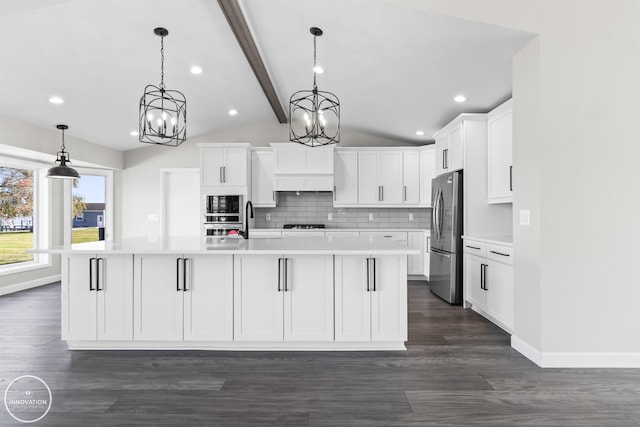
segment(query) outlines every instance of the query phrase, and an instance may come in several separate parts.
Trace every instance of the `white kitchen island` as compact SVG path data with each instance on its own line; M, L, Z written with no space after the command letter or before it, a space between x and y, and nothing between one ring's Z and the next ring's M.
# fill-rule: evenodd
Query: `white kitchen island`
M407 337L407 256L418 251L392 241L362 237L288 237L277 239L229 239L225 243L185 237L160 240L139 238L116 242L98 242L44 250L62 255L62 337L71 349L196 349L219 350L404 350Z

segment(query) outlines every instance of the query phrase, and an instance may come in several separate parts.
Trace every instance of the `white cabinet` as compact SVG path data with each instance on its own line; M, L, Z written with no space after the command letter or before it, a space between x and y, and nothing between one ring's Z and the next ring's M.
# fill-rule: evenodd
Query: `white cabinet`
M280 191L333 191L334 179L334 146L316 147L307 147L300 144L288 143L272 143L273 151L273 169L275 190Z
M510 100L488 113L487 117L488 147L487 145L488 159L488 182L488 203L512 203L512 153L513 139L512 124L513 120L512 107L512 102Z
M406 282L407 264L405 256L385 256L371 257L363 256L335 255L335 341L407 341L407 305Z
M144 341L231 341L233 337L233 287L233 255L187 255L173 254L169 255L155 254L135 256L134 299L134 339Z
M420 203L421 188L420 187L420 152L416 151L404 151L402 168L403 174L403 204L409 206L418 206Z
M457 119L435 134L436 158L436 174L439 175L464 168L463 161L464 157L463 122Z
M465 239L464 244L464 283L465 301L471 304L472 308L509 332L513 330L513 276L512 259L513 251L512 247L480 241Z
M277 202L276 193L273 178L273 152L269 149L257 149L252 152L251 171L251 200L254 207L275 207Z
M208 186L231 187L245 187L249 184L248 180L249 164L249 144L241 144L199 144L200 152L201 185Z
M431 202L432 182L433 179L436 175L436 153L435 146L430 146L429 148L421 149L420 154L420 207L431 207L432 201Z
M235 257L234 270L234 339L240 341L333 341L333 255L303 255L287 256L265 255L240 255Z
M352 151L336 150L334 157L334 206L354 206L358 204L358 151Z
M63 283L62 290L62 338L66 340L120 340L124 341L133 339L133 255L123 255L75 254L64 256L62 264Z
M403 155L402 151L360 151L358 154L358 200L361 205L402 205L403 201Z
M426 241L425 236L427 234L421 231L415 232L408 232L408 246L412 249L416 249L420 251L420 254L408 255L408 275L424 275L425 273L424 267L425 245Z

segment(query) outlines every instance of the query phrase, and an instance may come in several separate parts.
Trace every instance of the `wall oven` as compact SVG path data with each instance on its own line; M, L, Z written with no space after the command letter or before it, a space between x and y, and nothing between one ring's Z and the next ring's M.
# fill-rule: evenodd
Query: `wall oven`
M204 236L224 237L237 235L238 230L241 230L243 225L243 195L204 195Z

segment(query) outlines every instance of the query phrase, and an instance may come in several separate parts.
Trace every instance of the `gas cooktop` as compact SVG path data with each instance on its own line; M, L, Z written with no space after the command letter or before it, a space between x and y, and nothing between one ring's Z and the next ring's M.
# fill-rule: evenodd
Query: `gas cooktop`
M325 224L284 224L283 228L286 229L318 229L325 228Z

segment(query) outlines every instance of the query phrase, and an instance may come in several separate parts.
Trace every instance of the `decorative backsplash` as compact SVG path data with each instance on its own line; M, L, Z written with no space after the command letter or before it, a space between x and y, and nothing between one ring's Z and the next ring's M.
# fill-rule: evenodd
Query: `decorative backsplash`
M297 192L279 192L277 208L255 208L255 228L282 228L284 224L297 223L325 224L327 228L379 228L383 229L404 228L411 228L430 229L431 208L333 208L333 196L331 192L300 192L298 196ZM328 220L328 214L332 213L332 220ZM266 220L267 212L270 216L270 221ZM413 215L413 221L408 217ZM372 220L368 218L372 213Z

